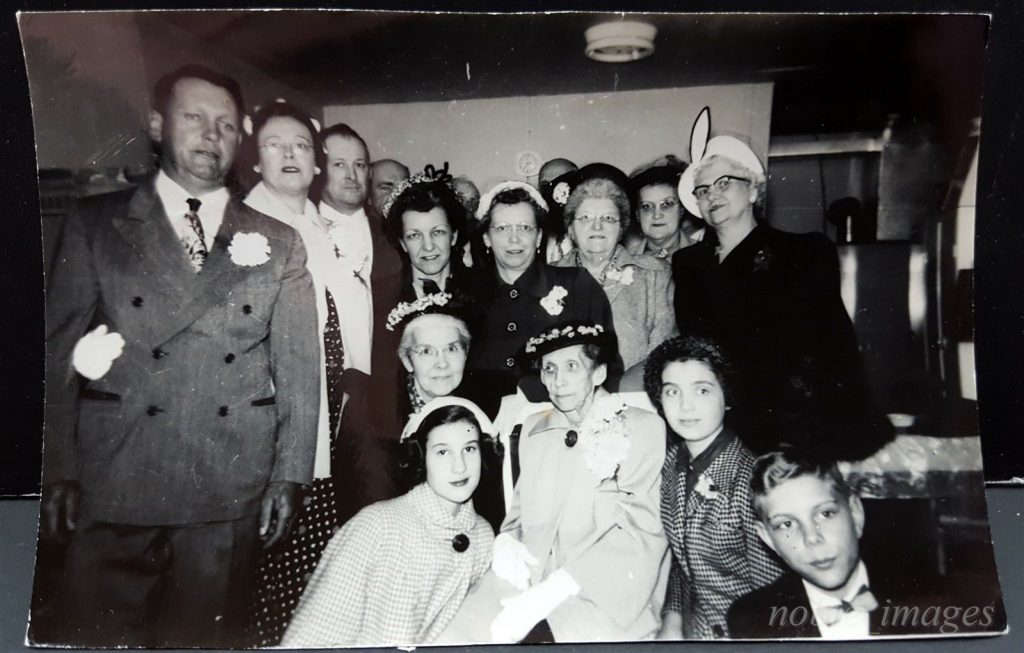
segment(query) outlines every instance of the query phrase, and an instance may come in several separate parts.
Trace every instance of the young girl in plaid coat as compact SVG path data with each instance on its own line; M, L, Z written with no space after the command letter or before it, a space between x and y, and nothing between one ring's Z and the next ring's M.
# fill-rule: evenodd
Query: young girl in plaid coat
M283 647L401 646L429 644L448 625L472 585L489 568L494 538L489 522L475 512L471 497L484 470L498 470L490 421L476 405L462 398L442 397L427 403L410 421L402 435L402 473L412 488L404 496L367 506L334 535L308 585L282 641Z
M673 556L659 639L705 639L728 637L725 614L734 600L752 590L770 584L782 571L755 531L755 518L750 499L750 480L754 457L733 431L725 427L724 420L729 400L728 365L717 346L707 339L690 336L671 339L654 350L646 363L644 378L646 392L670 428L670 432L662 474L661 516Z

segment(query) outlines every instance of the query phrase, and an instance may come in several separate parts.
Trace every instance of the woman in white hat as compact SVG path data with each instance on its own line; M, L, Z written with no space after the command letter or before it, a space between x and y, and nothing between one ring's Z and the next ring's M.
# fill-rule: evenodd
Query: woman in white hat
M787 443L815 449L841 459L860 459L873 453L893 437L891 426L874 404L862 370L853 327L840 296L838 257L834 246L822 233L792 234L777 230L756 219L765 195L766 171L759 157L743 141L731 136L710 137L710 111L705 107L695 123L691 139L691 166L681 175L678 194L686 209L703 218L709 229L704 241L675 253L672 260L677 324L680 334L714 336L736 364L741 391L746 391L737 414L738 429L756 453Z

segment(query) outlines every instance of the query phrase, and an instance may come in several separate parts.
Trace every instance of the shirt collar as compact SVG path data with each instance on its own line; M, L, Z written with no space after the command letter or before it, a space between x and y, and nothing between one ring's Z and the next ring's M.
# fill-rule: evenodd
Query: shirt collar
M703 474L736 437L736 433L727 428L723 428L708 447L695 457L691 458L689 451L684 443L680 443L678 457L676 463L678 473L687 469L688 475L695 478Z
M865 563L860 561L852 576L846 593L840 598L835 598L806 580L802 580L811 608L816 613L820 610L834 608L842 601L852 601L857 595L863 586L870 586Z
M318 208L321 216L330 224L340 221L347 220L354 220L366 222L367 218L364 207L349 215L342 213L325 202L321 201Z
M196 196L191 194L175 181L168 176L162 168L157 175L155 183L155 189L157 194L164 206L166 212L170 215L183 215L188 211L187 200L193 198L201 201L200 211L204 213L222 211L230 198L227 188L223 186L207 193Z
M246 205L294 227L299 219L304 218L326 231L326 223L320 216L313 202L307 198L304 208L304 213L300 215L296 214L287 206L261 181L250 191L245 200Z
M503 280L495 267L494 274L498 288L507 287L513 287L537 297L543 297L551 291L548 282L547 266L542 259L538 256L513 284L508 284Z
M476 514L471 499L458 507L454 515L450 511L450 504L435 493L425 481L409 491L408 495L411 502L418 515L427 523L447 531L446 536L452 536L459 533L469 533L473 528L476 521Z

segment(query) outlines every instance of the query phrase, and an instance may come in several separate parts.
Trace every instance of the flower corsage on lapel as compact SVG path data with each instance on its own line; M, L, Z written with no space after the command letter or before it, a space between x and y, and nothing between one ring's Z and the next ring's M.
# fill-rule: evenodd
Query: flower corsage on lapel
M616 478L620 465L627 457L631 442L627 436L625 420L626 404L619 398L607 396L597 400L580 426L581 435L580 440L584 456L584 462L599 483Z
M694 487L694 491L707 500L713 500L719 496L719 492L713 481L711 479L706 473L702 473L698 478L697 482Z
M768 270L773 266L774 258L773 254L770 248L766 246L759 249L754 256L752 263L752 272L764 272Z
M545 297L540 300L541 305L549 315L556 316L561 314L564 309L564 301L568 294L567 290L560 285L555 285Z
M632 264L623 268L617 268L613 266L609 267L606 274L607 279L620 283L621 285L628 286L632 284L634 280L634 270Z
M239 266L252 267L259 266L268 261L271 250L269 242L264 235L254 232L249 233L238 232L233 237L228 249L232 262Z

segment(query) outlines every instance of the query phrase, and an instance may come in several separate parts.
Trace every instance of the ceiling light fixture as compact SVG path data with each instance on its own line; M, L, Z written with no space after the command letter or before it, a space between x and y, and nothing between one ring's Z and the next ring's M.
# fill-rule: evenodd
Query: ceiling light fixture
M654 52L654 41L657 31L655 27L646 23L625 21L613 21L596 25L587 29L585 33L587 44L585 51L586 56L598 62L621 63L635 61L648 57Z

